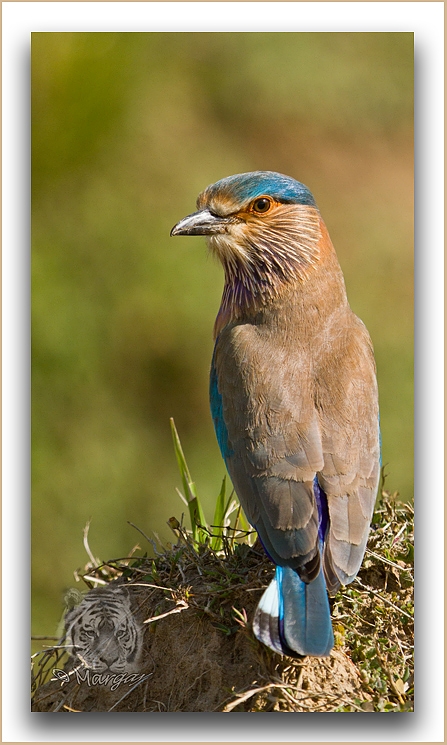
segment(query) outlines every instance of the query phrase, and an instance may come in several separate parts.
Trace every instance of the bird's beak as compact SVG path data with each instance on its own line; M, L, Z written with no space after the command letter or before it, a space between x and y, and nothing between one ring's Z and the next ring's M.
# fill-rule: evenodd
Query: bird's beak
M210 236L218 234L226 233L228 230L229 221L228 217L224 217L213 214L207 209L203 209L188 216L179 221L172 229L170 234L171 236L182 235L199 235Z

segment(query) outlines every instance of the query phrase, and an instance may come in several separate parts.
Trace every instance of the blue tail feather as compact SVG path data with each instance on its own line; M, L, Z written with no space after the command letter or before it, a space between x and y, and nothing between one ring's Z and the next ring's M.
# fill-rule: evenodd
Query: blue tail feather
M314 581L308 584L304 583L294 569L277 566L274 578L261 598L253 622L253 630L257 638L276 652L292 656L328 656L334 643L329 604L322 569Z

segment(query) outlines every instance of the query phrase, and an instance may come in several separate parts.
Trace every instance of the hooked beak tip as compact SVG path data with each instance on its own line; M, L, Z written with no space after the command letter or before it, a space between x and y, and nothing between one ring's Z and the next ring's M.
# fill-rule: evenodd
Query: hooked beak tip
M171 229L170 236L185 235L189 236L194 235L209 236L222 233L227 232L227 219L211 213L208 209L204 209L187 216L180 221Z

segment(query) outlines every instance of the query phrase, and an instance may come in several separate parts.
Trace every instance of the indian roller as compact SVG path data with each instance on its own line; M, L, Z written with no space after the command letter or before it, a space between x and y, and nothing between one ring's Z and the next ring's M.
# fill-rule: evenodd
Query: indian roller
M334 644L328 597L355 578L364 556L380 473L379 417L375 362L369 333L348 304L343 275L329 235L309 188L290 177L267 170L228 176L207 187L197 198L197 211L176 223L170 235L205 235L209 248L223 264L225 280L221 304L214 326L215 343L210 376L210 401L217 439L237 495L268 556L276 565L274 577L262 596L254 616L253 631L258 639L276 652L291 656L328 656Z

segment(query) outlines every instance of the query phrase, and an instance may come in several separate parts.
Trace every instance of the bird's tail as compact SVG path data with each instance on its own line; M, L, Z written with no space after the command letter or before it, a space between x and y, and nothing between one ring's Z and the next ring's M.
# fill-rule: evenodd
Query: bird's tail
M328 656L334 644L329 603L322 568L316 579L308 584L302 581L294 569L277 566L274 578L266 589L256 609L253 625L254 634L260 641L278 653L290 656Z

